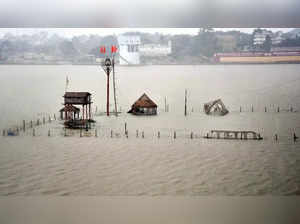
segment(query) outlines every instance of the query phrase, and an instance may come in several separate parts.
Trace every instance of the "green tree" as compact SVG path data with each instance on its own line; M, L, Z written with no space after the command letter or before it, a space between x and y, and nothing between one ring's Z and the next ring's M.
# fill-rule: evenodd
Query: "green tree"
M204 28L200 28L198 35L196 36L194 40L194 44L192 54L196 56L200 56L203 55L207 57L211 57L217 50L217 39L214 30L211 28L206 28L208 27Z
M267 52L270 52L271 51L272 41L270 35L267 35L265 40L263 44L263 50Z

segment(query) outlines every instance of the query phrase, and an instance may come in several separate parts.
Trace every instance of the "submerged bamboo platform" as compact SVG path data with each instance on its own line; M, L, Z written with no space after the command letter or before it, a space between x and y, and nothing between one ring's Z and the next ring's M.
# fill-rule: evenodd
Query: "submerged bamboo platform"
M246 140L250 139L251 140L261 140L263 139L260 134L253 131L242 131L224 130L211 130L209 135L209 133L206 134L208 135L204 136L204 138L213 139L223 139Z

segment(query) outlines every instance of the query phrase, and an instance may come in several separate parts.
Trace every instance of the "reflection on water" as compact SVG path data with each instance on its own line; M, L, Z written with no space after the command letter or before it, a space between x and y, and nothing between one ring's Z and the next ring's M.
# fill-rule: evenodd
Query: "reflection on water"
M36 128L36 137L32 137L31 128L17 137L0 137L0 195L270 195L294 195L300 193L300 159L299 142L292 142L292 133L300 134L300 113L284 111L292 106L296 111L300 109L299 100L300 85L299 65L251 65L247 66L169 66L121 67L117 69L117 95L119 104L123 112L118 118L101 116L95 118L97 122L94 128L98 130L98 138L79 137L79 132L73 131L73 136L64 138L60 120ZM70 77L70 90L89 91L93 94L94 110L96 105L103 111L105 107L105 77L100 68L89 66L0 66L0 94L1 112L0 125L2 129L21 122L57 112L61 106L66 74ZM199 138L212 129L253 130L261 133L265 140L259 141L210 140ZM159 116L138 117L125 113L130 106L144 91L159 105ZM203 103L221 97L231 113L223 117L206 116L202 109ZM188 116L184 118L184 88L188 89ZM162 110L165 96L170 106L170 112L166 113ZM136 130L144 131L146 138L136 138ZM124 138L124 125L126 121L129 132L129 138ZM192 131L196 135L192 141L189 136ZM273 140L274 134L278 134L279 142ZM175 130L177 135L176 140L171 137ZM52 137L46 137L50 128ZM114 136L110 138L110 130L113 130ZM156 138L159 130L162 138ZM279 105L281 113L275 112ZM241 105L244 112L238 112ZM263 112L266 105L268 112ZM250 112L253 105L254 113Z

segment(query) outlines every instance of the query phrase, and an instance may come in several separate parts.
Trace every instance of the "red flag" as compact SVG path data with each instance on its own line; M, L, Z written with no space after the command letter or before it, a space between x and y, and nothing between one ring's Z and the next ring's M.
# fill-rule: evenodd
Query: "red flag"
M111 53L116 53L117 51L117 47L113 45L111 47Z
M106 50L105 46L101 46L100 49L100 53L101 53L105 54Z

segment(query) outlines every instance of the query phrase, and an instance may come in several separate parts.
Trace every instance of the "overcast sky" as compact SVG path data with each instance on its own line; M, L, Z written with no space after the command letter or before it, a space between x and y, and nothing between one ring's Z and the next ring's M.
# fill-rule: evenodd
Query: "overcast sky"
M51 34L55 33L67 37L72 37L76 35L88 35L93 34L106 35L115 34L117 35L125 32L132 31L136 31L152 33L156 32L166 34L189 34L193 35L197 34L199 28L0 28L0 36L2 36L6 33L10 33L15 35L30 34L46 31ZM237 30L248 33L252 33L253 28L216 28L216 30L221 30L226 31L233 30ZM281 30L285 33L293 29L291 28L267 28L275 32Z

